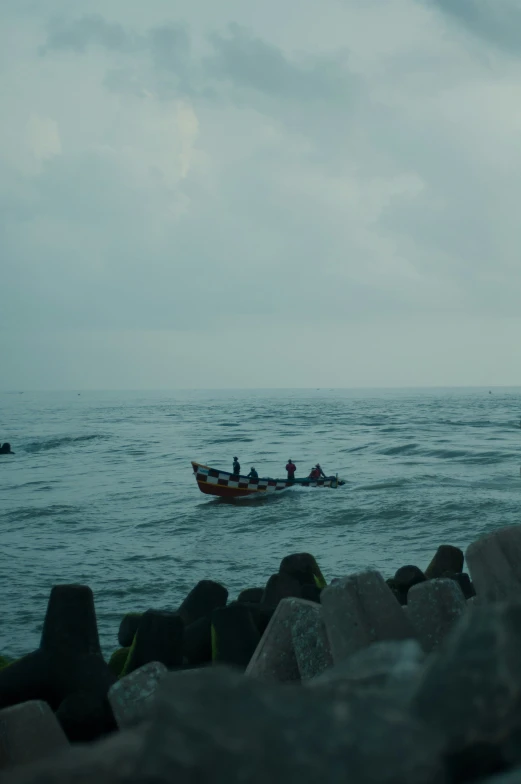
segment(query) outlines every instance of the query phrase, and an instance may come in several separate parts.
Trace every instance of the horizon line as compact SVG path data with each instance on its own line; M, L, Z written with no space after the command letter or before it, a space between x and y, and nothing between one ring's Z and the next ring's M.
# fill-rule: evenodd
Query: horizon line
M406 390L449 389L474 389L478 390L509 389L521 389L521 384L466 385L462 384L436 385L387 385L371 386L361 385L357 386L319 387L304 386L296 387L291 386L277 387L152 387L98 387L94 388L84 387L50 388L20 388L0 389L0 394L51 393L83 392L87 393L92 392L177 392L252 391L348 391L371 390Z

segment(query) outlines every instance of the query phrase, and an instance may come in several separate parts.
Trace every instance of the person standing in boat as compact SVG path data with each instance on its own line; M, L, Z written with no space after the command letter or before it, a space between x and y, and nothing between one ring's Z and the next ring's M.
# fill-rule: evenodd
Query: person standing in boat
M258 479L258 474L254 467L251 467L249 474L247 476L252 479Z
M240 473L241 467L237 457L235 456L233 459L233 469L232 473L235 475L240 475Z
M294 481L295 478L296 466L293 462L291 457L286 465L287 477L288 481Z

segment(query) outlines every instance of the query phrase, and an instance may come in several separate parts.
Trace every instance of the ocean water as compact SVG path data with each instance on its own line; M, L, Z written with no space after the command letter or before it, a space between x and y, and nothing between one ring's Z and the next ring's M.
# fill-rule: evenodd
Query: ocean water
M37 647L49 592L54 583L86 583L94 590L102 647L108 655L117 645L117 631L122 613L150 608L175 608L198 580L208 577L225 583L232 598L244 587L263 585L286 554L307 550L316 556L327 579L369 567L378 567L387 578L400 566L412 562L424 568L441 542L464 547L482 534L503 525L520 522L521 484L521 389L438 389L434 390L300 390L256 391L6 393L0 394L0 441L10 440L16 455L0 458L0 653L18 656ZM238 455L244 472L253 464L261 476L282 477L289 456L297 463L297 476L304 475L319 460L327 474L338 473L347 483L339 489L294 488L274 497L230 503L204 496L198 489L189 463L193 459L230 471L233 455Z

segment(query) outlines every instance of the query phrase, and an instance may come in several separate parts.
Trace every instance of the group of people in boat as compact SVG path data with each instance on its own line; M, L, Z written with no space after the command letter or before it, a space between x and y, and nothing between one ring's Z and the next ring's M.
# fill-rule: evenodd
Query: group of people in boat
M307 478L317 480L321 478L327 478L319 463L317 463L311 470ZM285 467L288 481L295 481L296 466L290 457ZM233 459L233 467L232 474L235 476L239 476L241 472L241 467L236 455ZM258 479L258 474L255 468L252 466L249 473L247 474L247 478Z

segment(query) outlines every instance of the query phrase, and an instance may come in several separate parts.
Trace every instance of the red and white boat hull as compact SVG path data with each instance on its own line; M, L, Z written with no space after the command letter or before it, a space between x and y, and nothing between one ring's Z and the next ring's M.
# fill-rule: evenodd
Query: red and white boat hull
M343 483L335 477L315 480L311 479L290 481L291 480L263 478L252 479L209 467L192 461L192 466L199 489L206 494L226 498L230 498L257 495L264 495L279 492L293 486L322 487L336 487Z

